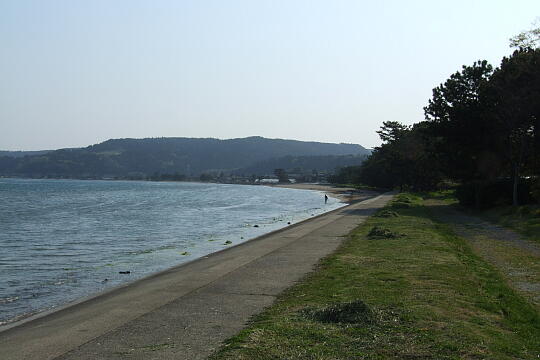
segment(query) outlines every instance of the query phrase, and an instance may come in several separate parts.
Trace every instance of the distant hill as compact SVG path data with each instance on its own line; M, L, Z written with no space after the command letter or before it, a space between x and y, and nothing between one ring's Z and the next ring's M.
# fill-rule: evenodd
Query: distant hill
M259 137L244 138L224 140L209 138L156 138L134 139L114 139L84 148L64 149L37 154L30 154L20 157L6 156L0 157L0 176L93 178L112 177L146 177L156 173L181 174L189 176L197 176L206 172L231 172L273 159L289 156L301 157L306 156L333 156L352 155L359 156L371 153L360 145L350 144L339 144L277 139L270 139Z
M38 155L42 155L50 152L55 150L41 150L37 151L0 151L0 157L4 156L17 158L20 157Z

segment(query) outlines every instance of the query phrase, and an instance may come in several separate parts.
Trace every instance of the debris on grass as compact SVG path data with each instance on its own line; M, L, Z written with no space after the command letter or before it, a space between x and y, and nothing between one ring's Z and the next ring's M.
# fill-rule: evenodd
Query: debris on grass
M376 216L374 217L384 218L399 217L399 214L394 211L389 210L386 210L379 212L373 216Z
M375 226L369 231L368 236L370 238L397 238L403 236L404 236L404 234L400 234L392 231L386 228L378 227L380 226Z
M369 306L360 300L356 300L356 301L334 304L322 309L306 309L302 311L304 317L317 321L327 323L361 324L369 324L374 323L375 318L374 313Z

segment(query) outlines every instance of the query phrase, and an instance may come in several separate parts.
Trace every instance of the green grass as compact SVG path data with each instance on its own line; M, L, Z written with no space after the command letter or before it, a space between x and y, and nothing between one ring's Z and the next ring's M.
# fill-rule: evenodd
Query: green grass
M540 353L540 318L538 312L523 298L508 287L494 268L472 253L466 241L456 236L445 226L434 221L418 196L403 194L384 210L395 212L397 216L373 217L354 231L336 253L323 260L315 272L280 296L274 305L252 320L248 328L229 340L223 348L210 358L215 359L485 359L537 359ZM368 237L369 232L376 226L401 235L396 237Z
M467 212L503 226L513 229L528 239L535 242L540 243L540 205L525 205L521 206L501 206L490 209L484 210L465 209ZM454 190L447 190L445 191L433 192L425 195L431 198L442 200L448 204L459 204L454 195Z
M526 206L511 207L513 206L500 207L484 211L480 213L481 216L489 220L513 229L533 241L540 243L540 206L536 205L524 205Z
M427 198L439 200L443 201L445 204L450 205L456 205L458 204L458 200L455 196L455 190L453 189L448 189L446 190L442 190L425 193L423 195Z

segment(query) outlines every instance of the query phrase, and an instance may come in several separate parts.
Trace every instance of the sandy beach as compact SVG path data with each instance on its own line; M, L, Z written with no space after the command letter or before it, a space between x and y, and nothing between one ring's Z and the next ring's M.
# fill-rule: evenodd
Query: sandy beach
M279 187L297 189L310 190L321 191L326 193L330 196L335 197L339 199L343 202L351 203L363 199L367 196L372 196L375 192L364 190L360 190L349 187L344 187L334 186L327 184L303 183L293 183L289 184L273 184L268 186Z
M250 317L272 303L277 295L308 273L319 260L336 249L345 235L390 199L393 195L359 192L354 194L353 204L260 237L115 289L49 314L43 314L0 332L0 345L3 359L118 359L128 357L137 359L204 359L218 347L222 341L238 332ZM306 184L292 184L286 186L322 191L346 197L348 189Z

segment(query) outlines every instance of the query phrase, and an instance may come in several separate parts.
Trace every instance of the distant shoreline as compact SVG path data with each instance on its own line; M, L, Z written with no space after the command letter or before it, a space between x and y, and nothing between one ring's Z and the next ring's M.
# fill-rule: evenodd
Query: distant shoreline
M345 187L335 186L329 183L291 183L287 184L283 183L244 183L222 182L207 181L187 180L161 180L139 179L128 179L118 178L114 179L102 178L45 178L23 177L0 176L0 179L27 180L49 180L53 181L60 180L89 181L113 181L140 182L171 183L187 183L206 184L229 185L267 186L304 190L321 191L333 196L343 202L347 202L351 200L351 192L354 192L354 198L364 192L350 187Z
M29 180L66 180L89 181L119 181L150 182L181 183L221 184L228 185L242 185L265 186L290 188L297 189L310 190L325 191L331 193L335 193L342 190L345 191L355 190L354 188L342 187L336 187L329 183L292 183L288 184L284 183L271 183L249 182L230 182L208 181L203 181L195 179L177 180L162 180L148 179L120 178L98 178L56 177L30 177L8 176L0 175L0 179Z
M42 178L20 177L6 177L0 176L0 179L29 180L49 180L53 181L62 180L87 181L115 181L140 182L171 183L187 183L206 184L229 185L237 185L260 186L276 187L303 190L319 191L327 193L328 195L338 199L342 202L349 203L356 201L360 197L366 194L374 193L376 192L355 189L350 187L335 186L329 183L291 183L287 184L283 183L238 183L220 182L189 180L176 180L122 179L114 179L66 178Z

